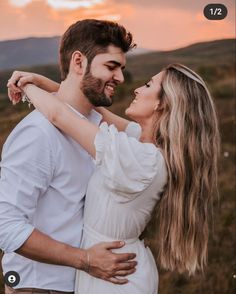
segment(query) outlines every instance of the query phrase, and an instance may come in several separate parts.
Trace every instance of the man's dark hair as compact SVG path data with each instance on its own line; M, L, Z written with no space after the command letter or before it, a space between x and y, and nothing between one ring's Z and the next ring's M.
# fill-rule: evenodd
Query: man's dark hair
M78 50L85 55L88 60L88 65L90 65L94 57L98 54L107 52L107 48L109 45L113 45L119 48L121 48L124 53L135 47L133 40L132 34L129 32L122 26L117 23L109 21L90 19L84 19L86 20L79 21L71 25L63 35L61 40L60 49L60 62L61 76L63 81L69 72L69 68L72 55L74 51Z

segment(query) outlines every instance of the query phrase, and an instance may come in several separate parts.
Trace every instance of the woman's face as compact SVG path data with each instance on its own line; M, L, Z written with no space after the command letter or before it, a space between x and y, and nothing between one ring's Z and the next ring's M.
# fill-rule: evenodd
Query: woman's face
M144 84L146 85L143 86L138 88L134 91L135 97L135 99L131 102L130 106L126 109L125 114L130 118L138 122L142 121L146 119L149 119L156 115L159 103L158 95L160 91L163 72L160 72L160 73L152 77L150 81Z

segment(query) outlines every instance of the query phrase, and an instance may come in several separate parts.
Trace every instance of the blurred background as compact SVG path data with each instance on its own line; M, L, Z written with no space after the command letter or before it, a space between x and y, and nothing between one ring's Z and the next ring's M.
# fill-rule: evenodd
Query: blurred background
M138 47L128 54L127 63L125 74L126 83L120 86L111 109L118 114L122 115L132 99L133 90L161 70L163 66L173 62L183 63L199 73L207 83L216 103L221 133L221 147L219 171L219 183L220 197L215 199L214 210L214 222L211 226L211 231L209 245L209 262L204 276L199 274L193 277L167 272L159 269L160 275L159 294L181 293L188 294L231 294L236 293L236 147L236 76L235 71L236 67L235 16L235 2L231 0L219 1L227 7L228 15L224 20L207 20L203 14L203 9L209 2L205 0L192 1L184 0L77 0L0 0L0 150L10 132L21 119L31 111L26 104L20 104L14 107L8 102L6 84L13 70L24 70L40 73L59 82L60 78L58 63L58 46L60 37L70 24L78 20L86 18L107 19L117 21L123 25L132 32ZM156 256L157 252L154 240L155 224L150 224L146 233L146 241ZM0 277L0 294L4 293L4 285L2 271Z

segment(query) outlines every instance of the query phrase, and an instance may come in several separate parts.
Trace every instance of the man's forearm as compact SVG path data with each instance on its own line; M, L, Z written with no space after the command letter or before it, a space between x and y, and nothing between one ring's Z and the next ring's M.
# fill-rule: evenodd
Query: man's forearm
M83 250L66 244L55 240L51 238L45 234L35 229L30 236L24 243L20 248L18 248L15 252L27 258L41 262L51 264L61 265L65 266L69 266L78 269L82 269L86 268L86 252Z
M111 282L117 284L124 284L129 281L125 278L119 278L119 276L123 276L131 274L135 271L135 267L137 263L132 260L135 258L135 254L131 253L122 253L116 254L111 252L110 250L120 248L124 246L124 242L117 241L106 243L99 243L90 248L85 250L74 247L55 240L35 229L30 236L20 248L15 251L17 253L30 259L45 263L72 267L77 269L86 271L91 275Z

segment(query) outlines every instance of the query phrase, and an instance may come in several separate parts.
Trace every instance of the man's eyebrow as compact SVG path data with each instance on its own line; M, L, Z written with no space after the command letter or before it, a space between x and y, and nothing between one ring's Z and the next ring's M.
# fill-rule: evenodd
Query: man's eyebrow
M125 66L122 66L120 62L112 60L111 60L106 63L111 63L116 66L119 67L121 67L122 70L125 69Z

